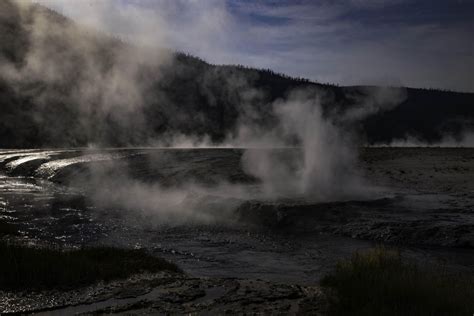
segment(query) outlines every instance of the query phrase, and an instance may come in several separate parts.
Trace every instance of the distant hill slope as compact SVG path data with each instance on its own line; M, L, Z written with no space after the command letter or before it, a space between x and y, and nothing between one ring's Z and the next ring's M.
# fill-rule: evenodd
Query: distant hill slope
M276 119L272 111L272 102L285 97L294 89L303 89L320 95L324 114L340 124L357 130L368 143L386 143L409 135L428 142L435 142L445 135L457 137L465 130L474 130L474 94L417 89L366 87L343 87L314 83L301 79L295 79L266 70L251 69L240 66L215 66L188 55L161 50L153 51L132 46L117 39L78 26L63 16L38 5L19 4L12 0L1 0L0 6L0 147L67 147L94 144L104 146L147 145L176 133L198 136L209 135L214 142L222 141L243 122L261 127L272 126Z

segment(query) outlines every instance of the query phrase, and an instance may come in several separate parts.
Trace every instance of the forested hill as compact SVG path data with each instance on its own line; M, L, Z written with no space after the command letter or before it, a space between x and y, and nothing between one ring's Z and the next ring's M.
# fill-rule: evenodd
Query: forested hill
M148 145L176 134L199 136L207 135L216 143L235 133L237 125L248 124L262 128L274 125L276 119L271 108L275 100L286 98L292 90L304 90L307 95L320 97L324 115L361 133L361 138L371 143L386 143L409 135L428 142L438 141L444 135L458 136L465 130L474 130L474 94L417 89L368 87L343 87L319 84L274 73L269 70L252 69L240 66L221 66L211 65L196 57L164 50L139 48L98 32L78 26L70 20L42 6L29 4L24 1L0 0L0 148L57 147L86 146L92 144L103 146L121 146Z

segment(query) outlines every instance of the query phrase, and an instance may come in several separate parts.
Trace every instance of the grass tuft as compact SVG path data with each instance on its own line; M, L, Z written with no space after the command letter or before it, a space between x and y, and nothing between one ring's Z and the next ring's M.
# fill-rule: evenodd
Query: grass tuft
M75 288L92 284L102 280L107 281L129 277L134 274L144 272L154 272L165 271L180 272L179 268L175 265L162 259L153 256L142 250L131 250L103 247L64 251L57 249L34 248L5 243L0 243L0 290L10 290L14 291L23 290L66 289Z
M6 222L0 221L0 237L5 236L12 235L14 236L19 235L18 230L15 225L11 224Z
M474 311L474 277L449 274L443 271L432 269L422 269L414 264L403 262L399 252L381 247L362 253L355 253L350 260L340 262L333 273L323 279L321 285L329 290L335 295L330 295L330 315L472 315Z

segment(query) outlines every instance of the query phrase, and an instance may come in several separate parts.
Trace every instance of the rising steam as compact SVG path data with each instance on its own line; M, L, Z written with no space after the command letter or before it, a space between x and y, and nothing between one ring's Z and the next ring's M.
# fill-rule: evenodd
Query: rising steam
M278 100L273 104L273 108L280 121L279 133L283 139L276 139L275 143L282 143L286 139L293 139L297 145L292 155L265 150L248 150L243 157L243 164L244 170L262 180L264 193L268 197L276 198L287 197L303 197L316 202L360 197L362 191L358 189L362 182L355 171L356 151L349 143L349 139L329 118L323 119L321 105L321 93L317 93L305 91L293 91L286 100Z
M279 122L274 128L264 133L260 131L253 136L253 143L261 146L245 150L242 156L241 165L243 172L257 179L256 183L231 183L224 179L208 185L193 179L165 186L161 183L150 183L139 180L129 173L127 163L122 161L110 162L97 168L90 167L89 178L76 178L75 182L90 189L88 194L100 208L114 208L125 209L158 219L158 223L212 223L217 221L221 223L231 222L237 216L233 212L246 201L268 201L295 200L315 203L353 199L365 199L373 197L374 190L364 182L357 172L356 163L356 149L348 143L350 138L328 118L323 118L320 105L322 94L302 90L291 93L287 98L276 101L272 106ZM178 163L171 158L159 153L150 158L149 164L158 168L174 166ZM234 138L235 143L242 144L244 140ZM205 146L190 140L187 144ZM227 143L220 146L229 147L233 144ZM178 141L185 141L180 136Z
M76 120L81 123L76 127L97 135L89 135L88 139L102 139L102 122L112 122L116 129L120 144L137 143L176 147L253 147L244 152L241 163L244 171L257 179L257 185L231 184L225 181L208 185L191 182L169 186L137 180L127 172L127 166L111 162L107 170L124 170L120 173L91 168L89 178L79 176L74 183L86 188L95 203L103 207L124 208L129 210L158 215L161 221L179 222L185 220L210 221L229 218L231 211L245 200L303 199L314 202L367 198L368 190L356 171L356 150L351 144L353 137L338 126L340 122L355 120L381 109L388 99L389 108L404 98L394 90L371 96L369 105L348 112L337 120L324 114L321 105L324 92L313 90L295 90L285 98L263 106L264 93L251 85L251 80L243 76L228 77L227 92L232 97L237 90L240 103L238 126L220 143L212 142L210 137L167 134L161 138L149 139L144 106L149 100L150 76L160 79L160 67L170 62L170 52L164 49L151 49L125 45L120 40L112 39L58 18L43 8L27 4L19 6L21 22L28 34L29 44L23 63L1 61L0 68L2 74L17 90L34 98L37 106L33 111L37 121L45 120L57 105L77 112ZM261 113L255 112L255 103L269 109L276 122L272 127L258 125ZM167 104L170 116L179 115L179 104ZM45 123L44 128L67 137L67 133ZM164 27L161 23L154 25L147 23L148 27L155 28ZM207 93L206 82L202 82L202 94Z
M121 144L145 142L148 135L145 114L142 109L147 100L147 91L151 89L149 75L159 79L160 75L159 68L170 61L171 52L158 43L156 47L133 46L84 26L78 25L50 10L27 1L7 1L14 7L9 11L17 13L18 24L25 34L26 44L17 50L25 51L22 62L0 58L0 70L2 79L6 80L19 94L28 96L34 100L35 108L31 110L30 114L36 122L42 123L43 134L52 135L53 140L65 138L67 134L80 135L84 138L107 143L112 137L122 138ZM74 113L76 121L68 127L77 130L69 132L56 128L61 125L48 120L55 113ZM144 23L131 25L137 28L136 33L157 34L161 25L159 19L153 25L148 18ZM105 135L105 123L115 126L120 135ZM71 140L65 139L65 143L83 143L84 139ZM59 112L55 105L63 108ZM99 17L89 17L98 21Z

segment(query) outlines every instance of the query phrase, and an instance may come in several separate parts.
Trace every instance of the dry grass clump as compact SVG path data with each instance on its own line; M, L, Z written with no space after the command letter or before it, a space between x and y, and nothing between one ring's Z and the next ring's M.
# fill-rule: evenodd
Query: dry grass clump
M76 250L69 250L34 248L6 243L0 243L0 290L32 290L73 288L88 285L100 281L109 281L115 279L125 278L137 273L166 271L179 272L179 267L167 261L153 256L142 250L130 250L106 247L88 248Z
M367 252L356 252L350 260L340 262L333 273L322 280L321 284L332 292L330 306L330 314L335 315L472 315L474 311L474 277L470 275L457 275L449 274L441 269L424 269L414 264L404 262L398 251L391 250L379 247Z

